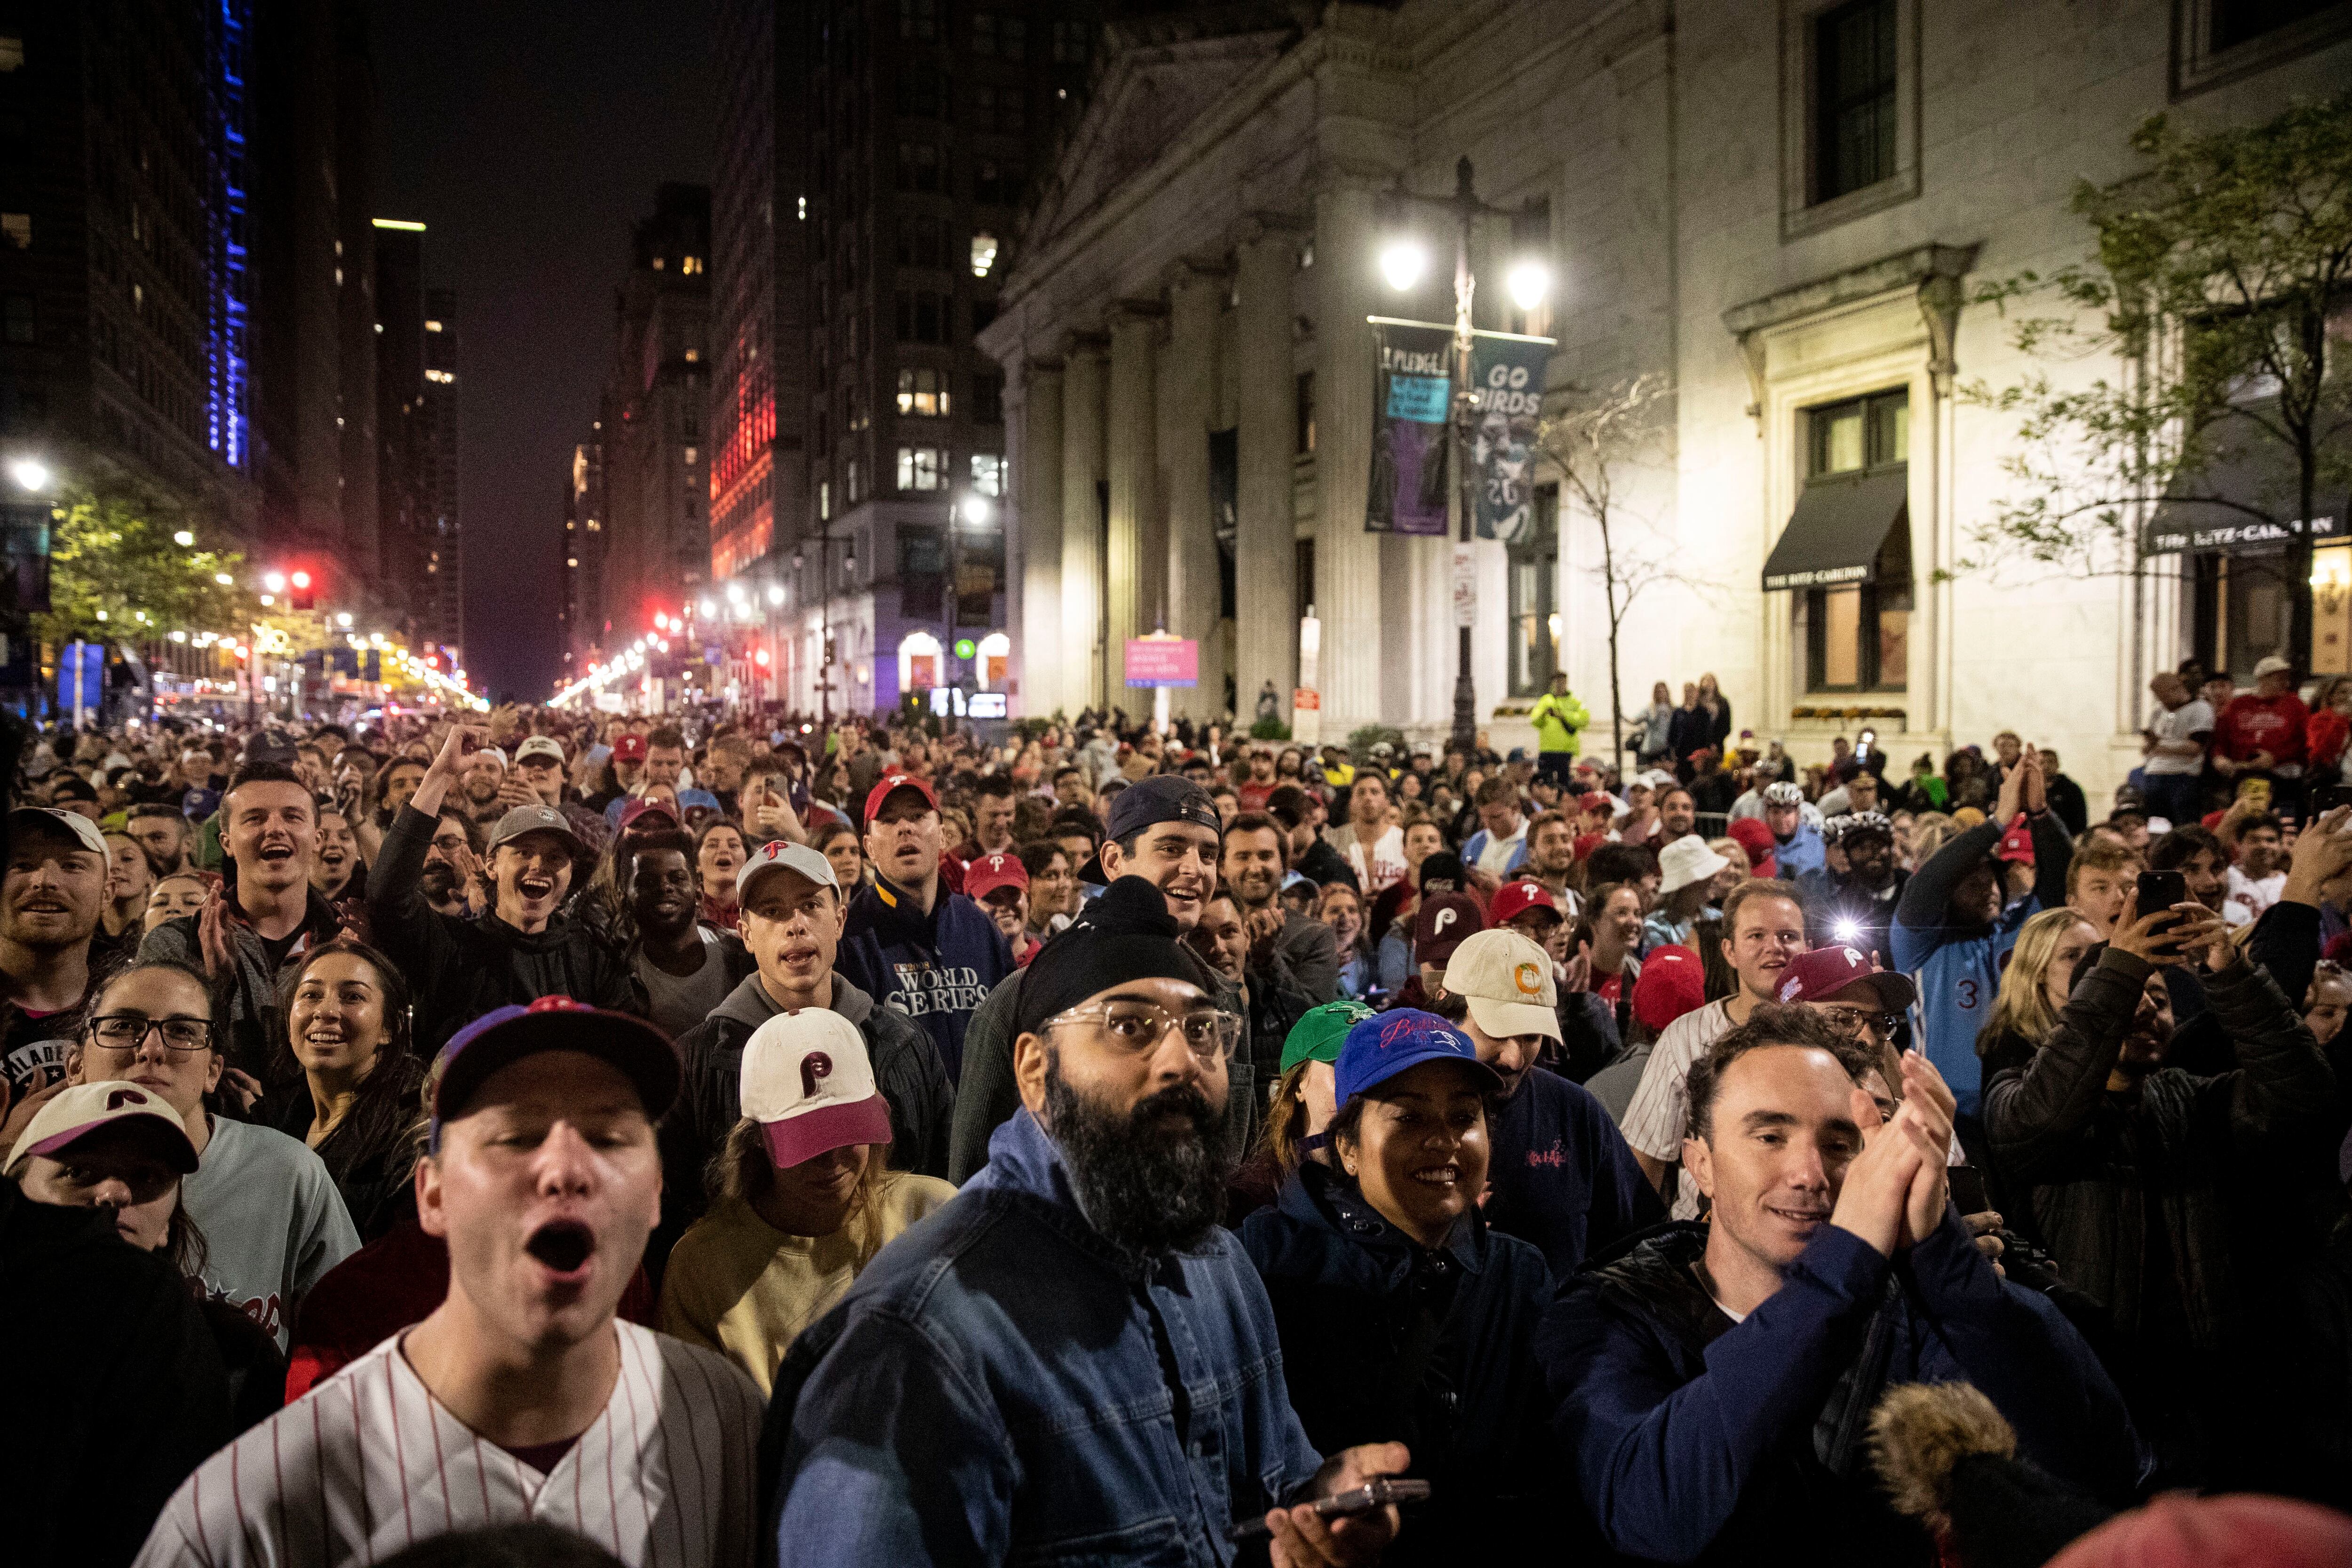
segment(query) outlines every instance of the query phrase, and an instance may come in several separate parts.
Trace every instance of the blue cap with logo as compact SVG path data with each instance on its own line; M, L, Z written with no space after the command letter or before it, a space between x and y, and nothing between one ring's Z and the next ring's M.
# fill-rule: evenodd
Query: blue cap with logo
M1458 1061L1472 1069L1482 1089L1499 1090L1503 1081L1491 1067L1480 1061L1468 1034L1436 1015L1412 1008L1398 1008L1360 1021L1349 1028L1335 1066L1335 1102L1343 1106L1352 1098L1410 1068L1433 1060Z

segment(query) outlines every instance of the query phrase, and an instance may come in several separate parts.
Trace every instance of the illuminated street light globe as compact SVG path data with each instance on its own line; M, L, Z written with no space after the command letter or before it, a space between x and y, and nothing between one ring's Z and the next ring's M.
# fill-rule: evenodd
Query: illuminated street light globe
M1506 279L1507 288L1516 306L1522 311L1532 310L1544 301L1549 291L1551 281L1549 269L1541 261L1528 259L1519 262L1511 268Z
M1411 289L1420 281L1427 268L1428 257L1425 249L1417 240L1400 238L1386 245L1379 254L1379 266L1383 279L1392 289L1402 291Z
M14 459L7 465L10 477L18 487L28 491L44 489L49 485L52 474L47 464L37 458L27 457Z
M288 582L286 575L282 573L273 571L266 574L263 580L263 586L272 594L282 593L285 589Z
M967 522L975 527L984 527L991 521L993 512L992 503L986 497L976 493L965 496L961 509Z
M173 542L183 548L194 546L196 538L191 530L179 530L173 535Z

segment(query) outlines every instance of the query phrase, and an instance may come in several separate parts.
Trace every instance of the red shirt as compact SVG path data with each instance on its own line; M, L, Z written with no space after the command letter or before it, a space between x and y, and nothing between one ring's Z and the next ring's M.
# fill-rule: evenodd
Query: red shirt
M1271 793L1281 784L1279 780L1264 783L1249 780L1237 786L1235 792L1239 807L1243 812L1264 813Z
M2268 752L2275 764L2300 764L2305 762L2308 710L2299 696L2290 691L2274 698L2264 698L2254 692L2241 692L2228 702L2216 722L2215 745L2221 754L2235 762L2247 762L2258 752Z

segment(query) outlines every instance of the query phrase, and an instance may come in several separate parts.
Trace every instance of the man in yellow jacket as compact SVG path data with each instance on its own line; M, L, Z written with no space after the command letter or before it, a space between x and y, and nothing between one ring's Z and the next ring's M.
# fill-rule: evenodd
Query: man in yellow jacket
M1536 777L1551 779L1564 789L1572 783L1572 768L1577 755L1579 734L1591 720L1585 705L1568 691L1566 673L1555 670L1550 678L1549 689L1533 706L1529 718L1536 730L1538 742Z

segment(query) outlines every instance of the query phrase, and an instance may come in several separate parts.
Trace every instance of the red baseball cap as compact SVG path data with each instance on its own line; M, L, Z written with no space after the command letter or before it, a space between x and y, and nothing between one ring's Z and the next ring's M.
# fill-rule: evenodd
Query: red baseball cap
M892 773L880 779L867 795L863 814L864 820L870 822L875 819L889 795L899 788L911 788L919 793L931 810L939 810L939 801L932 785L919 775L903 773Z
M1534 910L1548 911L1555 921L1564 918L1554 897L1538 883L1521 880L1504 884L1491 899L1487 912L1488 922L1495 927L1501 927Z
M643 797L631 798L621 811L617 825L622 831L632 830L641 818L650 816L664 819L674 828L680 826L679 813L665 802Z
M638 763L644 761L647 753L647 742L642 735L624 735L614 742L612 753L614 761Z
M1654 949L1643 958L1631 1003L1637 1020L1653 1034L1661 1032L1674 1020L1702 1006L1706 1001L1704 963L1694 950L1681 945L1666 945Z
M1739 843L1748 857L1751 875L1769 878L1777 868L1773 853L1776 841L1769 826L1759 817L1738 817L1731 820L1727 830L1728 836Z
M1413 962L1418 965L1444 965L1462 941L1486 928L1475 901L1465 894L1451 893L1423 898L1414 919L1412 932Z
M2352 1553L2352 1519L2316 1504L2278 1497L2247 1494L2202 1497L2170 1492L2153 1499L2143 1508L2121 1514L2083 1536L2051 1559L2051 1568L2208 1568L2218 1563L2263 1564L2263 1568L2309 1568L2344 1563Z
M1873 957L1852 946L1830 945L1796 955L1783 970L1774 997L1784 1004L1823 1001L1838 995L1852 987L1865 984L1872 984L1882 1010L1892 1011L1907 1008L1916 997L1916 986L1906 976L1881 969Z
M1591 791L1578 796L1575 805L1580 811L1607 814L1613 814L1615 803L1605 792Z
M997 853L974 858L964 868L962 892L977 901L996 890L1009 887L1025 889L1029 880L1024 866L1017 854Z
M2032 866L2035 859L2032 839L2027 817L2021 813L2011 824L1995 849L1995 858Z

